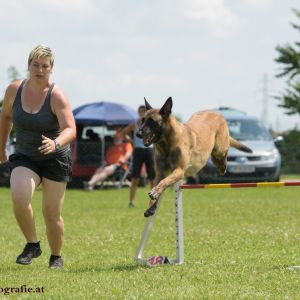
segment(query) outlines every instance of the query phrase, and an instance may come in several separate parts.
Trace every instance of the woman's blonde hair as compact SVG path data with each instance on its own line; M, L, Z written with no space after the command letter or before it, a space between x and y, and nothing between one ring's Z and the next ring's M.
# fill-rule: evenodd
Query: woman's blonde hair
M50 59L50 63L52 68L54 64L54 55L50 48L44 45L38 45L30 52L28 60L28 66L29 66L33 59L36 58L45 57L49 57Z

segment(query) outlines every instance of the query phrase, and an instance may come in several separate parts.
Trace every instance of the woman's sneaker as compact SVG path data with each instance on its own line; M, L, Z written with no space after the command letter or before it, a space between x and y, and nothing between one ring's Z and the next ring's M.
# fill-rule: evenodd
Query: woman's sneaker
M16 262L16 263L20 264L27 265L32 263L32 259L40 256L42 252L40 246L40 242L36 242L38 243L27 243L23 250L23 252L17 257Z
M49 268L54 269L64 268L63 267L63 261L61 257L62 256L57 256L51 255L49 261Z
M93 187L86 181L84 181L83 184L84 190L87 191L92 191L93 189Z

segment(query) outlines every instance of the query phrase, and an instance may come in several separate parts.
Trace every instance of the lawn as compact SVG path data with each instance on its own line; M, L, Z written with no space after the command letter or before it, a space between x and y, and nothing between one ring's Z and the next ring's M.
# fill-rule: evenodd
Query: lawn
M297 180L295 179L300 180L300 175L298 174L282 174L280 178L281 181L295 180Z
M4 288L15 287L38 288L44 291L39 293L11 293L9 299L41 298L48 299L215 299L300 299L300 271L288 271L287 266L300 264L300 233L299 228L300 210L299 187L193 190L185 190L183 198L185 245L185 263L181 265L168 265L152 268L137 265L133 260L145 222L143 212L147 205L146 188L139 188L136 208L127 209L128 189L86 192L77 190L67 190L63 214L66 229L63 253L65 265L64 270L49 270L47 266L50 253L45 236L41 210L41 191L37 191L33 200L37 225L43 252L41 257L33 261L33 265L23 266L15 264L15 259L24 246L24 242L13 216L9 190L4 188L0 189L0 219L2 223L0 238L1 259L0 264L0 299L8 299L4 294ZM175 234L173 200L173 194L171 189L166 192L155 220L152 234L144 255L167 255L173 259L175 255Z

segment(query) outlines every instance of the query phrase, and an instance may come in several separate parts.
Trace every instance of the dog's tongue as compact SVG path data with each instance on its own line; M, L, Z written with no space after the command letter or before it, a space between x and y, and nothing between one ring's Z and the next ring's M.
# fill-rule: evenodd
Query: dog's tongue
M145 146L149 146L151 143L152 137L153 135L152 134L148 134L147 136L143 138L143 143Z
M143 138L143 144L146 146L148 146L149 142L149 138L147 137L145 138Z

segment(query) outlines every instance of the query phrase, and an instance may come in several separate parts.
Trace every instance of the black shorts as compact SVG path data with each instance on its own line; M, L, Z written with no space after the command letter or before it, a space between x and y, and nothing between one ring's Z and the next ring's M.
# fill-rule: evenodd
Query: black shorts
M154 161L154 153L153 148L135 148L133 152L132 173L132 178L139 178L141 174L141 170L143 163L145 163L147 174L148 179L152 180L155 178Z
M33 160L26 156L22 154L14 154L10 155L9 159L10 165L10 169L12 170L17 167L25 167L35 172L42 179L43 177L54 181L61 182L71 182L72 168L71 151L61 156L54 158L38 161Z

